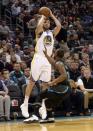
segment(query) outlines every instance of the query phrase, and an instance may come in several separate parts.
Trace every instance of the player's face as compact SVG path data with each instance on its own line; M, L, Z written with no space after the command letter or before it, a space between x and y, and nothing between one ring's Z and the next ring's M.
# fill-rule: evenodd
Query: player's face
M50 27L50 21L49 20L45 20L44 25L43 24L44 29L49 29Z

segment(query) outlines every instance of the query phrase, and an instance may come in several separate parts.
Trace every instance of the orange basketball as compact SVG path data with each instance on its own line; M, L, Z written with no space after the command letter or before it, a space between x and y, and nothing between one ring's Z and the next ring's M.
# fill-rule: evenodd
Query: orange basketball
M47 7L41 7L39 10L39 14L42 15L46 16L47 18L50 14L50 9Z

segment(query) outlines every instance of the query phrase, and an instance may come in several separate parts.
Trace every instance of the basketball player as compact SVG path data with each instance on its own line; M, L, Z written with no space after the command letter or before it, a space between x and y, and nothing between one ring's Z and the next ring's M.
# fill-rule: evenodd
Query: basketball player
M47 55L47 53L45 53L45 55L48 60L52 65L54 68L54 72L55 78L49 82L48 83L44 83L42 87L42 88L46 89L44 91L40 93L40 101L39 99L40 103L42 100L42 104L40 108L36 110L35 109L34 115L33 115L29 118L23 121L26 123L38 122L39 121L41 123L51 123L55 121L53 116L52 111L54 111L53 109L59 105L65 100L65 101L70 98L71 90L70 86L69 85L68 77L66 76L68 76L66 71L65 66L63 62L64 51L61 49L57 49L55 55L54 53L55 60ZM68 103L68 109L70 105L69 104L71 103ZM39 119L40 117L40 121Z
M24 102L21 106L22 115L26 118L30 117L29 116L28 109L28 105L29 97L34 86L36 81L39 80L43 81L44 82L49 82L51 79L51 65L45 56L44 51L46 46L47 52L47 53L50 57L52 54L54 43L54 38L59 32L61 28L61 25L59 21L53 14L50 9L50 16L54 21L56 25L56 27L52 30L53 31L49 30L50 26L50 21L46 17L42 15L42 16L39 21L37 25L36 32L36 44L34 57L31 64L31 74L29 82L29 84L28 84L26 89Z

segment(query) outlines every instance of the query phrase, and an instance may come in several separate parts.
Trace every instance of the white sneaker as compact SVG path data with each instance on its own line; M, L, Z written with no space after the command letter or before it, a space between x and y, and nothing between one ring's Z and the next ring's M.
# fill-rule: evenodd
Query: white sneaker
M32 115L31 117L23 121L25 123L31 123L38 122L39 118L35 115Z
M24 103L20 106L22 113L22 115L26 118L30 117L29 116L28 109L28 104L24 104Z
M39 109L39 113L42 119L46 119L47 115L47 109L46 111L45 100L47 99L43 99L42 101L42 105Z

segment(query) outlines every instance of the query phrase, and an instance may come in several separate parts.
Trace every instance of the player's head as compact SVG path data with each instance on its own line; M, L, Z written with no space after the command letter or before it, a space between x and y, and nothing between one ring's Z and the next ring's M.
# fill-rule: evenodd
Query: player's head
M62 59L64 56L64 51L62 49L57 49L55 52L54 57L57 61L57 59Z
M47 18L46 18L43 25L44 30L46 30L50 28L50 20Z

